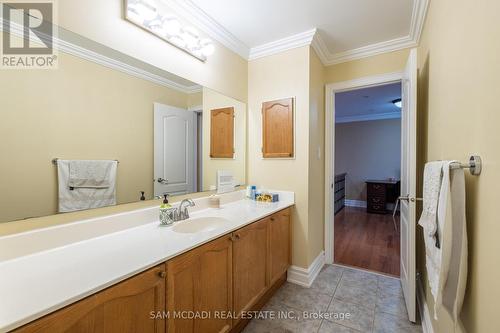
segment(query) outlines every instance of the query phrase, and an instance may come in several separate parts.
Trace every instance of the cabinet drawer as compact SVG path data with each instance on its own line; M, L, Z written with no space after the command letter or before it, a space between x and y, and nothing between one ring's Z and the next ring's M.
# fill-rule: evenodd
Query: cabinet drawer
M381 213L386 213L386 210L385 205L378 204L368 203L367 208L368 212Z
M367 191L368 195L376 195L385 196L386 191L386 187L384 185L380 184L373 184L369 183L367 187Z
M343 198L344 198L345 194L345 192L343 191L337 191L339 192L335 192L334 197L334 201L337 201Z
M379 196L371 196L369 197L368 198L368 203L375 205L381 205L385 206L386 202L385 197Z

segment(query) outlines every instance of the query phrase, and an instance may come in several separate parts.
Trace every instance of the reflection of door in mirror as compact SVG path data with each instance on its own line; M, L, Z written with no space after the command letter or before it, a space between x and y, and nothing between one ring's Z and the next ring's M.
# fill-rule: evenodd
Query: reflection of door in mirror
M167 193L177 195L195 192L196 188L195 178L197 173L196 142L196 117L195 112L158 103L154 103L154 194L157 196Z

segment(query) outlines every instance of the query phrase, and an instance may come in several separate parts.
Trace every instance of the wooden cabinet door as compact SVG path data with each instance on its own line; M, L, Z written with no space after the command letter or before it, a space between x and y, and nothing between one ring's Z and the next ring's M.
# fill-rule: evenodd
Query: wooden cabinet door
M291 263L291 222L290 209L286 209L284 210L272 215L269 220L269 260L270 284L272 284L280 278L287 270Z
M269 285L267 268L268 246L268 218L249 225L233 233L233 290L234 296L233 308L236 316L240 316L241 311L247 311L251 309L259 299L266 291Z
M223 108L211 110L210 124L210 158L233 158L234 154L234 107L226 107L228 108Z
M293 107L293 98L289 98L285 99L273 101L263 103L262 108L262 115L263 123L262 127L263 133L263 145L262 149L263 157L266 158L293 157L294 155Z
M165 263L142 273L78 302L24 326L20 328L15 332L37 332L58 333L62 332L81 333L126 333L145 332L156 333L165 332L165 320L155 318L156 313L161 315L166 309L165 296Z
M167 305L169 317L168 322L168 333L176 332L183 333L198 332L202 333L221 332L229 332L232 322L228 313L232 310L232 242L230 236L224 236L218 239L170 260L167 265L168 269ZM228 317L221 319L220 313Z

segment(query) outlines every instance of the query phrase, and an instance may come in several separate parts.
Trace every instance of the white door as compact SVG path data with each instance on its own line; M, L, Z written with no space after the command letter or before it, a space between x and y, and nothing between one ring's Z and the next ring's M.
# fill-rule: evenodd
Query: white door
M158 103L154 103L154 194L155 196L167 193L174 195L183 194L194 192L195 158L194 160L195 148L195 123L194 112Z
M402 86L402 131L401 192L401 196L409 198L406 200L401 200L400 234L401 240L401 256L400 271L402 287L410 321L415 322L416 318L416 245L415 237L416 227L416 209L415 205L416 191L416 123L417 119L416 115L417 97L417 50L412 48L403 77Z

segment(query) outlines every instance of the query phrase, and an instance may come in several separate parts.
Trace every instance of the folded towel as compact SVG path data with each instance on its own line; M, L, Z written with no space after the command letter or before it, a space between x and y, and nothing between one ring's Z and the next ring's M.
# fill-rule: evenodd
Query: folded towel
M442 181L443 171L443 166L447 163L443 161L427 162L424 169L423 200L423 209L422 214L418 222L424 229L424 231L428 237L434 237L437 244L440 240L436 239L437 225L437 211L439 195Z
M83 182L71 183L78 186L70 186L70 166L72 161L64 160L58 160L58 212L68 212L88 209L108 206L116 204L116 183L117 161L105 161L109 163L106 179L108 183L107 187L95 187L98 186L104 186L103 178L96 178L96 181L90 184L86 184Z
M435 184L429 179L424 179L424 210L418 223L424 227L424 238L426 253L426 266L428 279L432 295L434 299L434 318L438 319L438 312L443 308L449 312L455 324L455 331L460 325L459 315L461 310L466 285L467 267L467 242L465 214L465 178L463 169L451 169L451 165L457 161L433 162L434 163L441 163L441 179L437 201ZM426 166L426 177L437 177L436 164ZM425 202L426 183L428 191L433 193L427 193L427 201L432 199L435 203ZM434 220L432 213L437 206Z
M463 331L463 325L460 320L460 314L466 289L467 271L467 259L468 251L465 206L466 202L465 193L465 177L463 169L454 169L446 168L450 171L448 176L449 182L447 201L446 217L444 225L442 252L442 267L440 281L441 290L438 299L438 310L440 305L449 313L455 324L454 332L458 332Z
M86 188L106 188L110 186L111 177L111 173L116 161L104 160L71 160L69 163L69 177L68 186L75 188L85 187Z

